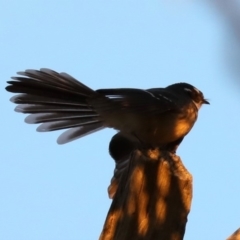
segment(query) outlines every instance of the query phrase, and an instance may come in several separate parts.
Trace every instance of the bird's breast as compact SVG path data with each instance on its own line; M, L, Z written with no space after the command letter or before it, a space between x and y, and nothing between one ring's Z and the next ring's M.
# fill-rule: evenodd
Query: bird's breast
M112 127L124 133L132 134L136 137L143 143L149 146L156 147L170 143L175 141L185 136L190 131L194 124L197 118L197 112L195 106L186 107L188 108L182 109L178 112L165 112L158 115L154 115L150 113L145 115L142 114L118 112L117 110L114 114L109 114L105 122L109 123L108 127Z
M197 113L194 108L188 108L190 109L186 109L180 114L172 114L166 115L161 118L159 118L159 122L154 124L155 131L153 136L154 144L166 144L177 140L187 135L192 128L197 118Z
M185 110L181 113L169 113L163 114L157 117L151 117L153 116L146 117L145 122L141 124L142 128L135 129L135 133L139 139L148 144L154 147L156 147L170 143L175 141L187 135L192 128L197 118L197 113L194 108L190 108Z

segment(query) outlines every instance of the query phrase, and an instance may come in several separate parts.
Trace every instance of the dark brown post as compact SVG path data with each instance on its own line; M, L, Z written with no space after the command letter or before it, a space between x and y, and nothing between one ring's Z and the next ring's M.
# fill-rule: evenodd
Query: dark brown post
M107 216L100 238L100 240L182 240L184 235L188 214L190 210L192 195L192 176L183 165L179 157L168 152L150 151L145 152L137 150L132 155L128 169L122 176L119 185L117 192L114 198Z

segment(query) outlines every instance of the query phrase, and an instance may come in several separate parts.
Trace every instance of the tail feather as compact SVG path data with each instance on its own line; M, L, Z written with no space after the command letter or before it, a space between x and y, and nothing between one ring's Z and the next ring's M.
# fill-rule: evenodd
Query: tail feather
M11 98L10 99L11 102L19 104L45 104L47 107L47 104L52 104L50 105L57 104L63 105L78 106L87 106L89 107L87 103L85 102L80 102L78 98L78 101L77 101L73 99L61 99L58 95L58 98L54 98L53 96L47 97L46 95L44 96L40 96L22 93L14 96Z
M81 83L66 73L58 73L48 69L40 69L40 71L36 70L28 70L18 73L22 77L13 77L11 81L8 81L9 85L5 88L8 91L19 94L11 98L12 102L19 104L14 111L31 114L24 119L28 123L42 123L37 129L37 131L44 132L71 128L59 136L58 143L62 144L84 136L93 132L103 129L104 125L100 118L98 113L94 109L89 102L90 98L95 95L99 96L99 93L97 93L85 85Z
M51 104L47 105L26 104L25 104L19 104L15 109L16 112L29 113L38 113L57 112L74 112L80 114L88 114L92 112L93 112L93 110L88 108L80 108L76 106L56 105Z
M73 90L77 87L81 86L82 90L85 89L86 92L90 91L88 90L92 91L92 89L91 89L74 78L66 73L58 73L52 70L44 68L43 68L39 70L33 70L29 69L24 71L25 72L18 72L19 75L25 76L36 80L37 81L45 82L46 83L53 84L54 86L58 85L59 87L61 86L64 88L69 89L73 89Z
M18 72L18 74L25 77L12 77L13 81L7 81L10 85L5 88L9 91L16 93L25 93L29 94L34 93L34 95L47 96L59 98L63 98L68 99L69 95L60 95L63 94L70 94L70 98L82 96L88 97L95 92L93 90L71 77L67 74L54 72L54 71L46 69L41 69L40 71L36 70L27 70L24 72Z
M95 123L88 125L80 127L74 128L72 128L68 130L63 133L58 137L57 142L59 144L64 144L77 139L93 133L97 131L101 130L105 128L100 121L99 123Z
M55 80L52 82L56 82L54 81L59 80L61 82L65 82L68 86L70 82L74 88L80 86L87 91L92 91L92 89L91 89L82 83L78 81L78 80L74 78L70 75L66 73L62 72L63 73L58 73L50 69L45 68L41 68L40 71L37 72L41 73L38 75L41 75L42 72L47 74L49 77L54 76ZM36 70L28 70L25 72L31 72Z
M67 121L75 121L80 123L78 124L83 124L93 121L93 120L98 121L98 116L97 114L87 115L82 115L81 113L77 115L75 114L63 113L59 112L61 113L40 113L32 114L26 117L25 122L31 124L49 122L62 121L66 120Z
M7 85L6 90L7 90L14 93L24 93L29 94L40 95L40 96L44 93L45 96L62 98L73 97L77 97L82 96L86 97L90 94L86 95L84 91L81 90L79 93L76 89L69 89L65 87L58 84L55 85L44 82L37 81L37 80L32 78L14 77L13 80L18 80L16 81L8 81L7 83L12 84L8 86Z
M99 123L103 124L100 121L92 119L91 121L90 119L82 121L78 119L74 120L70 119L72 120L59 120L52 122L42 123L37 129L38 132L43 132L59 130L70 128L73 128L81 126L88 125L94 123Z

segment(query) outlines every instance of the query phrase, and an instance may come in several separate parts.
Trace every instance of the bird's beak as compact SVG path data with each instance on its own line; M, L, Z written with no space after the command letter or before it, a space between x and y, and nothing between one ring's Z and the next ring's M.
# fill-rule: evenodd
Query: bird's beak
M209 101L208 101L205 99L203 99L203 104L210 104Z

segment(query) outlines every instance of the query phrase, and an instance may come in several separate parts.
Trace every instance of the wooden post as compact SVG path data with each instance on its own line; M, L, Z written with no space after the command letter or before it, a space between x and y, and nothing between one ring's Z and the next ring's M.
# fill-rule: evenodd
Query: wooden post
M226 239L228 240L240 240L240 228L234 232L229 238Z
M128 168L121 177L117 191L110 208L99 240L179 240L183 239L188 214L190 210L192 195L192 176L183 165L179 157L168 152L161 152L158 150L150 151L142 151L136 150L131 157Z

